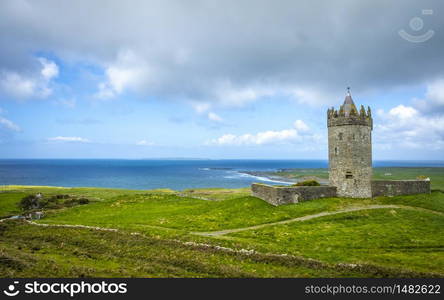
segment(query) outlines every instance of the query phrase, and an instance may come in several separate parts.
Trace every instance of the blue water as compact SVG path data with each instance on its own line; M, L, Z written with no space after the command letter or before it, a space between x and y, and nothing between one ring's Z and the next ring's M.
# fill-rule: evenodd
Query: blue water
M274 182L267 178L253 176L242 173L241 171L270 171L287 168L327 168L328 164L326 160L129 160L107 159L100 160L88 159L83 160L79 159L72 160L56 159L52 160L38 159L14 160L0 160L0 185L40 185L74 187L107 187L137 189L169 188L179 190L190 188L220 187L229 188L236 188L249 186L253 182ZM373 166L378 167L385 166L412 167L444 167L444 161L376 161Z

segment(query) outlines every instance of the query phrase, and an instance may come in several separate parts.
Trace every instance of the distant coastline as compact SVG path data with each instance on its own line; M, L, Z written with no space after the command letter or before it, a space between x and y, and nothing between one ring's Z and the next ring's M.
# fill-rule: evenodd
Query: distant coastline
M308 179L314 179L323 184L328 183L328 163L324 160L244 160L240 159L202 160L172 160L150 159L139 160L121 159L0 159L0 185L22 185L45 186L120 188L138 190L146 190L164 188L179 190L194 188L241 188L248 187L254 182L285 185ZM444 175L444 161L375 161L374 166L374 175L376 179L398 179L415 178L420 175L432 177L432 189Z

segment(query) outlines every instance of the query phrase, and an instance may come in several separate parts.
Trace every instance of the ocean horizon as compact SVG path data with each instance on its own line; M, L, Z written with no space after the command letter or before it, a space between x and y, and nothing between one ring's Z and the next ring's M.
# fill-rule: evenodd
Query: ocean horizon
M263 159L211 159L189 158L169 158L155 159L148 159L0 159L0 185L35 185L77 187L92 187L138 189L143 190L166 188L177 190L192 188L236 188L247 187L254 182L264 182L285 184L290 182L284 180L249 174L245 172L253 172L276 171L282 169L293 169L328 168L328 160L305 159L295 160ZM373 162L373 167L444 167L444 161L430 160L380 160Z

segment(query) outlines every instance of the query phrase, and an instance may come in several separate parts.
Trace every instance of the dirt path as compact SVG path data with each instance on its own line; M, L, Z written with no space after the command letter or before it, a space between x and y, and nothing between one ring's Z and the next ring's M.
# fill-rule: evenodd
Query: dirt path
M395 208L405 209L412 210L417 210L440 215L444 215L444 213L427 209L416 207L400 205L367 205L369 206L356 207L352 207L340 210L327 212L323 212L319 213L281 221L239 228L230 229L218 231L204 232L191 232L192 234L204 236L220 236L232 233L250 230L258 229L271 226L291 223L295 222L299 222L313 219L326 216L334 215L342 213L366 210L378 209Z

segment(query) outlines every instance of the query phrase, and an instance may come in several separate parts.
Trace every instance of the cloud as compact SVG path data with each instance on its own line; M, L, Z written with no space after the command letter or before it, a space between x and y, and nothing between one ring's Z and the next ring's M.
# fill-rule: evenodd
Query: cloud
M216 100L216 104L226 107L241 107L265 97L271 96L277 93L277 91L271 88L257 87L255 86L237 87L230 81L225 80L217 84L214 89L214 93L211 98Z
M429 115L422 113L412 106L398 105L387 112L380 110L376 113L379 119L375 126L375 131L374 135L375 143L379 147L386 149L390 149L394 147L398 149L406 148L425 149L425 148L435 150L444 149L444 115Z
M440 113L444 113L444 78L440 78L428 84L427 83L427 88L426 93L424 99L415 99L414 102L415 106L421 111L425 113L429 113L433 114Z
M301 120L296 120L294 123L294 125L295 129L299 131L300 132L306 132L310 130L309 126L303 121Z
M213 112L209 112L208 115L208 119L215 122L222 122L223 120L220 116Z
M106 80L107 81L99 83L98 88L99 90L96 95L98 98L107 99L115 97L128 89L140 90L145 84L149 84L150 75L147 63L142 59L134 54L134 52L130 50L126 50L124 51L120 51L116 61L108 65L105 70Z
M49 81L50 80L55 77L57 77L59 73L59 69L57 65L52 61L50 61L44 58L39 58L38 60L42 65L41 74L45 80Z
M211 108L211 104L210 103L192 102L191 104L195 111L200 114L204 113L210 109Z
M308 130L309 132L309 127L301 120L297 120L294 124L295 128L287 129L276 131L270 130L253 134L249 134L249 133L241 135L225 134L218 138L214 139L207 143L211 145L239 145L237 146L246 145L256 145L275 144L279 144L298 141L310 136L306 134Z
M1 70L0 75L0 89L12 96L19 99L31 98L35 97L40 98L46 98L52 93L52 89L50 86L52 79L58 76L58 67L55 63L44 58L39 58L37 59L40 64L40 71L36 74L29 73L21 74L15 71L5 70Z
M444 57L442 53L444 39L438 38L444 22L437 12L444 11L444 2L407 0L400 5L387 6L385 0L365 1L343 0L340 5L332 1L322 0L317 2L281 0L277 6L273 1L261 0L241 1L229 0L221 2L192 1L193 5L185 5L180 1L107 1L107 5L94 1L64 1L56 5L51 1L0 1L0 65L17 76L9 78L19 95L32 95L36 88L24 70L36 69L29 54L47 50L66 62L85 62L103 71L103 79L98 81L96 97L103 99L116 97L130 90L163 99L208 102L237 108L286 90L301 102L317 105L336 102L334 98L321 96L341 92L346 85L351 85L356 92L424 84L443 76ZM409 30L409 19L420 14L425 6L437 13L421 17L424 21L424 32L431 28L437 32L436 36L424 43L411 43L398 36L399 29ZM83 17L88 10L88 18Z
M143 146L151 146L155 144L146 140L141 140L137 142L136 145Z
M12 131L19 132L21 131L21 129L18 125L11 121L5 118L0 116L0 128L1 128Z
M60 136L56 136L58 137L54 137L48 138L48 141L63 142L68 142L83 143L87 143L91 142L87 139L80 137L72 137Z

